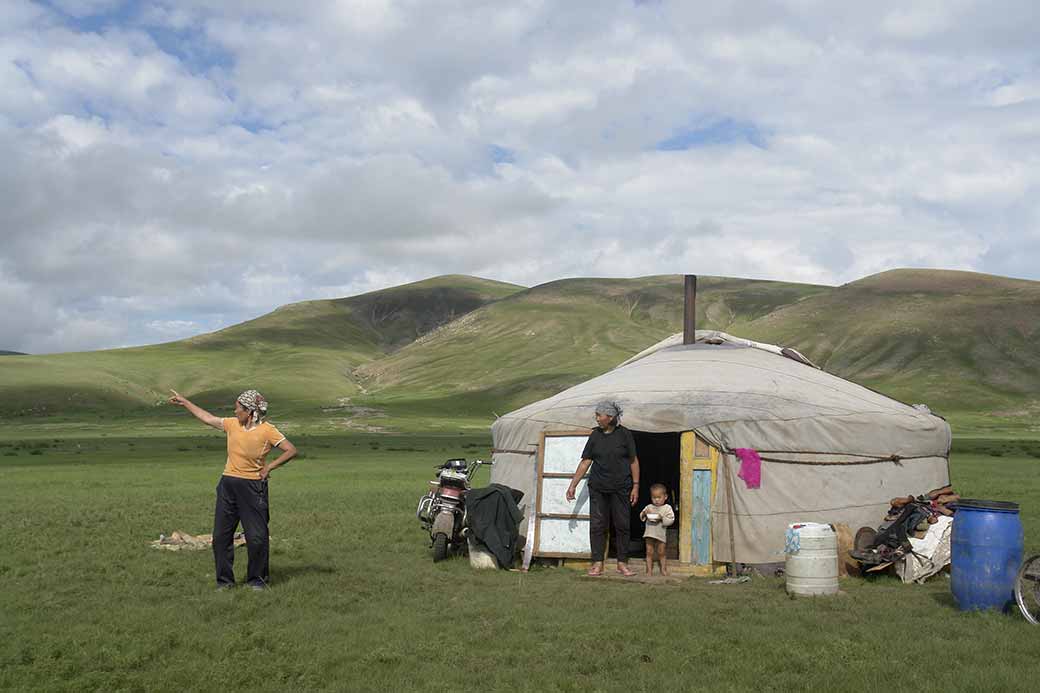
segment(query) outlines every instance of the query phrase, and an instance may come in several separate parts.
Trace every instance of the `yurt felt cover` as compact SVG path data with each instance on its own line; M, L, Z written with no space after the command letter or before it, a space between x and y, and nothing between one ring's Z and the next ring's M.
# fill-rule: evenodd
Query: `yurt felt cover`
M609 372L503 416L493 424L494 462L492 481L525 491L524 505L535 508L535 453L543 432L590 428L594 423L594 404L607 398L619 402L624 410L621 422L631 430L649 432L695 431L722 452L712 513L713 559L762 564L782 561L785 529L789 523L804 521L844 523L853 528L878 525L893 496L924 493L949 483L948 456L952 433L946 421L922 408L910 406L818 369L736 338L713 333L715 344L676 345L650 349ZM740 464L731 451L740 448L755 448L763 458L761 488L749 489L736 475Z

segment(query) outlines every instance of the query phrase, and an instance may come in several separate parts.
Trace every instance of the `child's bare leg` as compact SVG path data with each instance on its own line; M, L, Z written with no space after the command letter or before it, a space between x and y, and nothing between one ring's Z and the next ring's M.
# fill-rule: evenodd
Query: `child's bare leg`
M658 562L660 567L660 571L662 575L669 575L667 564L666 551L665 553L666 546L666 542L658 542L657 549Z
M648 574L652 574L653 562L658 558L658 548L661 543L658 539L647 539L647 552Z

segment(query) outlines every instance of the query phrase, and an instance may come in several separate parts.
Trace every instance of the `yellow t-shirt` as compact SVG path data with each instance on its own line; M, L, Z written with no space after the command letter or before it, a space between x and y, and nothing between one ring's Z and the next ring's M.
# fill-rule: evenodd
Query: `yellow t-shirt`
M223 475L248 479L260 479L260 471L265 462L265 457L272 448L286 439L272 423L264 422L248 430L242 427L237 418L222 418L222 426L227 436L227 460Z

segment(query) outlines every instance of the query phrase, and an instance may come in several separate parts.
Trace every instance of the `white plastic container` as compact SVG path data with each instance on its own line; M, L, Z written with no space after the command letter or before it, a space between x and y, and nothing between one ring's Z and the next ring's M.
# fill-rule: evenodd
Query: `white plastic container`
M786 562L785 566L786 588L789 593L799 595L826 595L835 594L839 591L838 576L838 555L837 534L830 525L817 523L794 523L789 525L786 540Z
M472 537L468 537L468 551L471 568L478 569L498 569L497 559L482 545L477 543Z

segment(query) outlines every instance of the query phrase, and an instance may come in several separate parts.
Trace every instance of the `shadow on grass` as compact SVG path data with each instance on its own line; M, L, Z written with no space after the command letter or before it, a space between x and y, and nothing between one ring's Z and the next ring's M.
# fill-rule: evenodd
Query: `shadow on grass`
M280 566L272 570L273 578L279 583L287 583L293 581L298 577L312 575L326 575L333 574L337 572L334 567L328 565L324 565L304 564L306 565L298 565Z
M957 602L955 600L951 592L938 592L931 594L932 599L940 606L947 608L954 611L958 610Z

